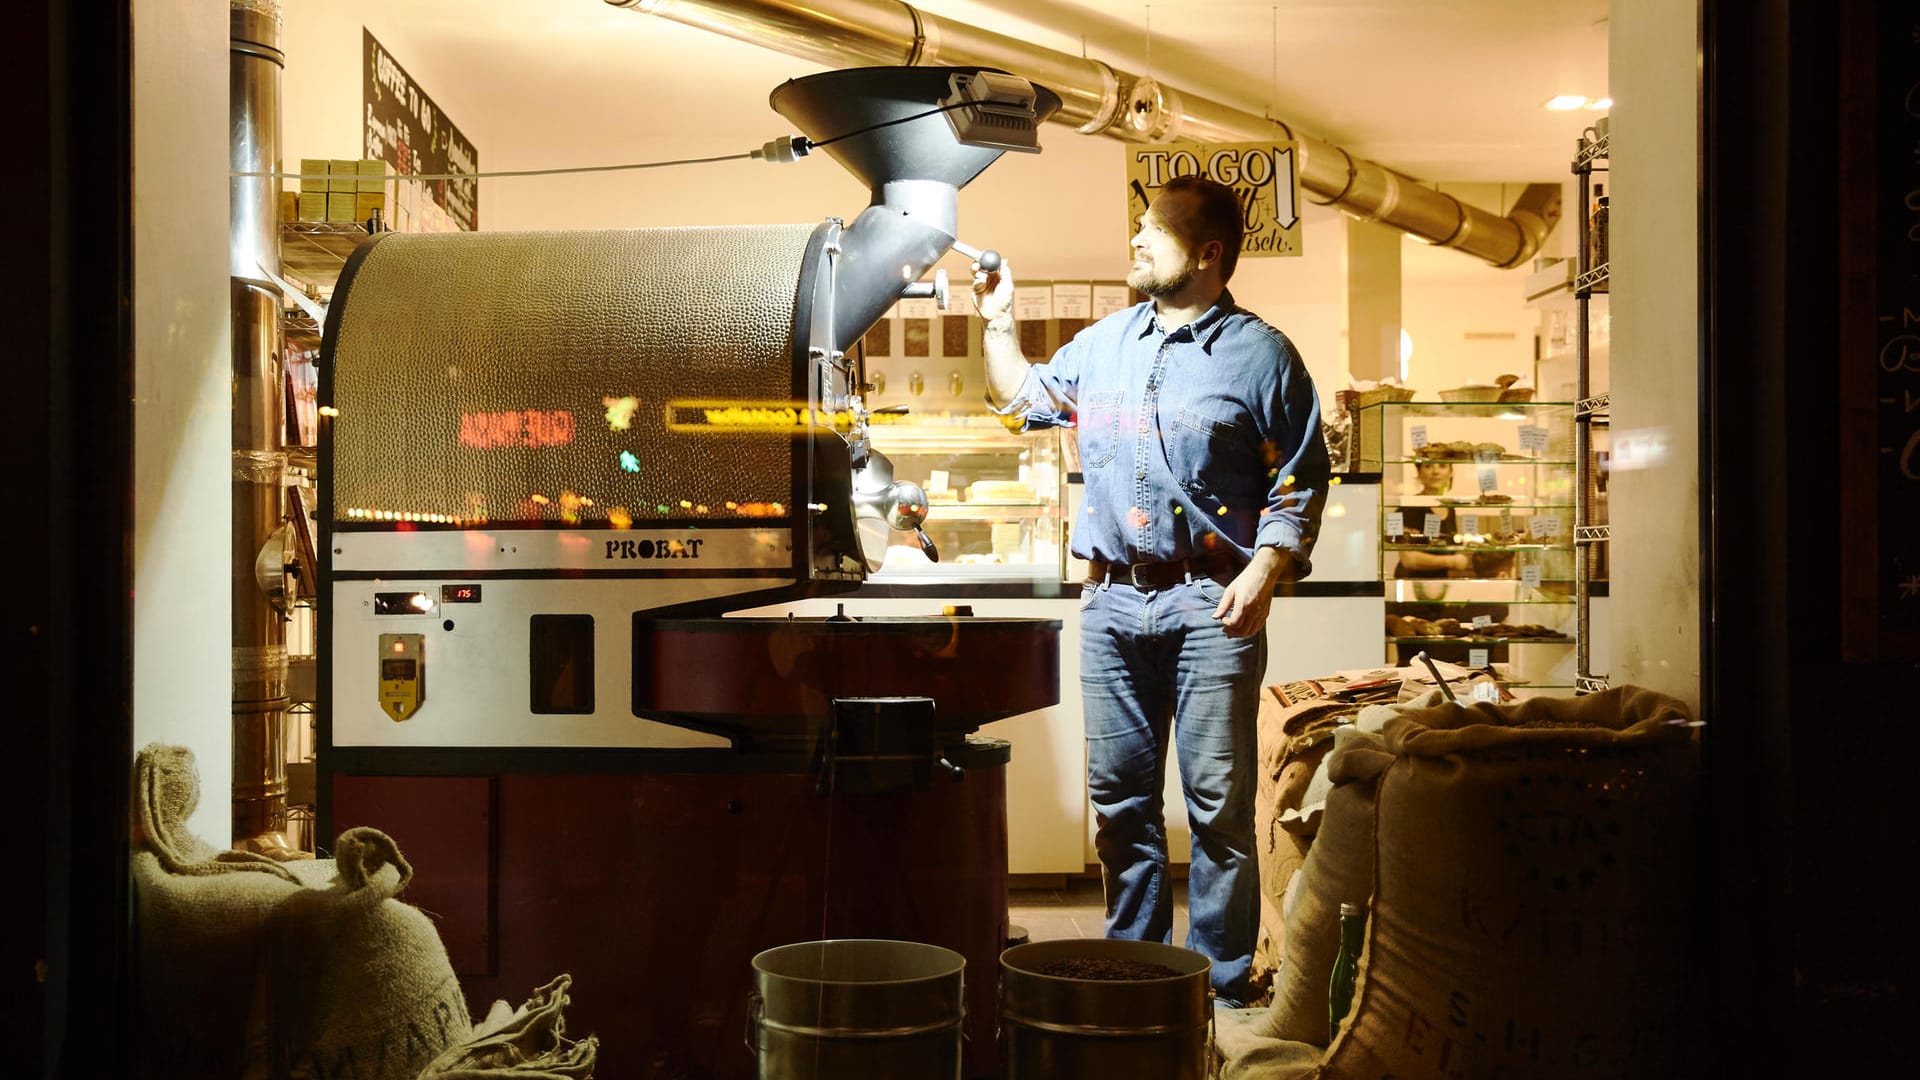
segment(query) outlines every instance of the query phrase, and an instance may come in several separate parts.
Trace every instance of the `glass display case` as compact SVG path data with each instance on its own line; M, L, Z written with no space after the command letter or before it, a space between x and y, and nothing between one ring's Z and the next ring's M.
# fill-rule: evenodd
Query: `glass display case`
M877 580L943 577L1031 577L1057 581L1061 573L1063 482L1058 428L1023 434L1010 433L996 415L978 414L909 419L870 428L872 445L892 461L894 479L917 482L927 493L929 508L923 530L935 545L940 561L929 561L912 534L892 530Z
M1571 693L1577 625L1574 590L1575 435L1573 405L1566 403L1488 400L1379 402L1358 410L1355 438L1357 468L1381 473L1380 570L1386 601L1386 660L1403 664L1423 650L1434 658L1488 670L1517 694Z

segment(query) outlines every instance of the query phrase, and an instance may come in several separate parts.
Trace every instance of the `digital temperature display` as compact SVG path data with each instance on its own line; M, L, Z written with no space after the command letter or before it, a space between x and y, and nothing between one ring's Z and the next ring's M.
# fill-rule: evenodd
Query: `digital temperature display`
M466 584L446 585L441 586L441 603L477 603L482 601L482 586L477 583Z

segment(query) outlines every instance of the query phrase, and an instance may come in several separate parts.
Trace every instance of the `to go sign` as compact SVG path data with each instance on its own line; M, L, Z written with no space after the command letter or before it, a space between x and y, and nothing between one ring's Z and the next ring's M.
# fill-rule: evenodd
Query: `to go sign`
M1129 236L1137 229L1140 216L1167 181L1177 176L1200 175L1232 187L1240 197L1245 233L1241 255L1249 257L1302 255L1298 213L1299 197L1295 149L1291 142L1218 144L1178 143L1136 146L1131 153L1128 170Z

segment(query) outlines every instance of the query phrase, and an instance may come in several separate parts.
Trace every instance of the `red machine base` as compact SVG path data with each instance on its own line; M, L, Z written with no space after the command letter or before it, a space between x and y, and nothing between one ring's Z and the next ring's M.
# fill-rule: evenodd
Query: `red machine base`
M860 937L922 941L953 949L966 957L966 1073L991 1076L998 1068L995 1034L998 957L1007 941L1005 751L998 764L969 766L958 782L941 776L926 790L884 795L817 795L812 776L796 774L508 774L476 777L335 775L332 782L334 831L370 824L392 835L417 872L403 899L435 915L475 1017L498 998L516 1005L559 972L574 975L567 1034L600 1036L600 1076L726 1080L755 1076L756 1059L745 1043L752 957L761 950L798 941Z

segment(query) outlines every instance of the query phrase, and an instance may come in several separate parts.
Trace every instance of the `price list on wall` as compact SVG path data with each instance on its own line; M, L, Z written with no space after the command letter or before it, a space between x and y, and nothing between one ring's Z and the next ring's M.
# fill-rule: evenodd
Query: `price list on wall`
M1902 5L1880 4L1878 10L1875 102L1875 299L1877 366L1877 605L1880 632L1920 633L1920 540L1920 451L1920 150L1920 19Z

